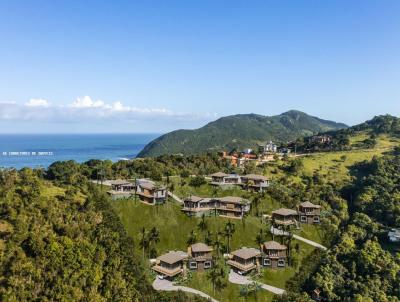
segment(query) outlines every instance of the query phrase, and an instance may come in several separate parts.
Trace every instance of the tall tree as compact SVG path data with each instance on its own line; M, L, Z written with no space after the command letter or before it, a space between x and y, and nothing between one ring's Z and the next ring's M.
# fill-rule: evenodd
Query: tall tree
M227 239L227 251L229 254L230 250L230 247L231 239L233 235L235 232L235 224L230 221L228 221L225 226L224 231L224 235Z

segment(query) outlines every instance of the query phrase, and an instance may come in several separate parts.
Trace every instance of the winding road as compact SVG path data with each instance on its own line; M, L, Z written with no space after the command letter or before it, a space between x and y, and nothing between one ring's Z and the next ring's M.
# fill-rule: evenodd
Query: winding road
M250 279L250 278L246 276L240 275L232 270L231 270L229 274L229 282L241 285L252 284L254 281ZM257 282L261 287L263 289L278 295L281 295L285 293L285 290L269 285L258 282Z
M195 289L189 287L181 286L175 286L171 281L163 279L159 279L158 276L154 281L152 285L155 290L160 291L178 291L180 290L189 293L195 294L205 298L208 299L213 302L219 302L219 301L206 294L205 293Z
M323 250L327 250L327 247L324 246L316 242L305 238L297 235L293 234L293 238L294 238L305 243L320 249ZM289 236L289 233L279 229L275 228L272 226L271 225L270 232L272 233L279 236Z

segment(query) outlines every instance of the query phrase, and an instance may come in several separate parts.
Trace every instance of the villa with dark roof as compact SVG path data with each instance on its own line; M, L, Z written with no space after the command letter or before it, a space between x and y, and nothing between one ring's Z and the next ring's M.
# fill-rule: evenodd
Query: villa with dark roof
M222 172L218 172L210 175L211 179L211 185L218 186L239 185L249 190L257 192L263 192L270 184L269 178L265 176L256 174L249 174L241 176L236 174L227 174Z
M275 241L269 241L262 244L261 249L263 253L262 256L262 264L264 267L273 268L285 268L287 265L287 247Z
M314 204L308 201L299 204L298 211L299 219L301 223L313 224L317 224L320 223L320 216L321 206L319 205Z
M125 180L118 179L116 180L111 180L107 181L104 183L106 186L110 186L111 188L112 189L107 192L111 197L113 199L118 199L127 198L131 197L134 192L135 188L134 184L130 182Z
M243 248L233 251L230 258L227 262L231 266L233 270L242 274L246 274L250 272L259 267L259 262L261 255L261 251L255 248L251 248L243 247Z
M272 219L276 224L284 226L289 226L295 224L296 224L296 220L298 216L298 214L296 210L288 209L284 208L280 208L280 209L273 211L272 212Z
M189 246L188 251L189 258L188 263L189 269L200 271L203 271L212 267L213 263L213 258L212 256L213 248L203 243L196 243Z
M252 191L257 192L262 192L266 190L266 189L270 184L269 178L265 176L261 175L253 174L248 174L241 177L241 181L243 186Z
M171 251L162 255L157 258L156 263L152 268L155 272L163 276L168 278L172 278L184 272L186 268L185 262L188 258L188 255L182 251Z
M214 214L215 215L223 216L231 218L237 218L241 219L244 215L250 211L250 206L251 202L241 197L236 197L230 196L226 197L222 197L204 198L196 196L190 196L184 200L182 211L189 215L199 216L203 214L210 215Z
M163 203L166 201L167 197L167 191L166 187L162 186L157 186L155 182L152 181L147 179L140 179L136 180L136 193L140 200L146 203L153 205Z

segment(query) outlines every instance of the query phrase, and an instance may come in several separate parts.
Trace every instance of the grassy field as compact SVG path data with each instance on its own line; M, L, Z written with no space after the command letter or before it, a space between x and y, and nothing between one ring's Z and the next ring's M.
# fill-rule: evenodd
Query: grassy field
M350 177L349 168L356 163L371 159L375 156L379 156L396 146L400 145L400 139L389 137L386 135L381 135L376 138L377 144L374 149L356 149L348 151L317 153L302 157L304 166L303 173L307 175L311 175L315 172L319 172L326 176L329 180L338 181L348 180ZM353 146L369 137L364 133L350 138Z

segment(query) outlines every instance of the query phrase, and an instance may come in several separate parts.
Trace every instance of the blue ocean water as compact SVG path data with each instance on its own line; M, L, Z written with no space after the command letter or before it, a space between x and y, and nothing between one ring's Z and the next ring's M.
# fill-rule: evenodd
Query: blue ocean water
M143 147L153 139L159 136L159 134L0 134L0 167L14 167L18 169L25 167L47 167L55 161L68 160L72 159L78 162L83 162L92 159L108 159L115 161L134 158Z

